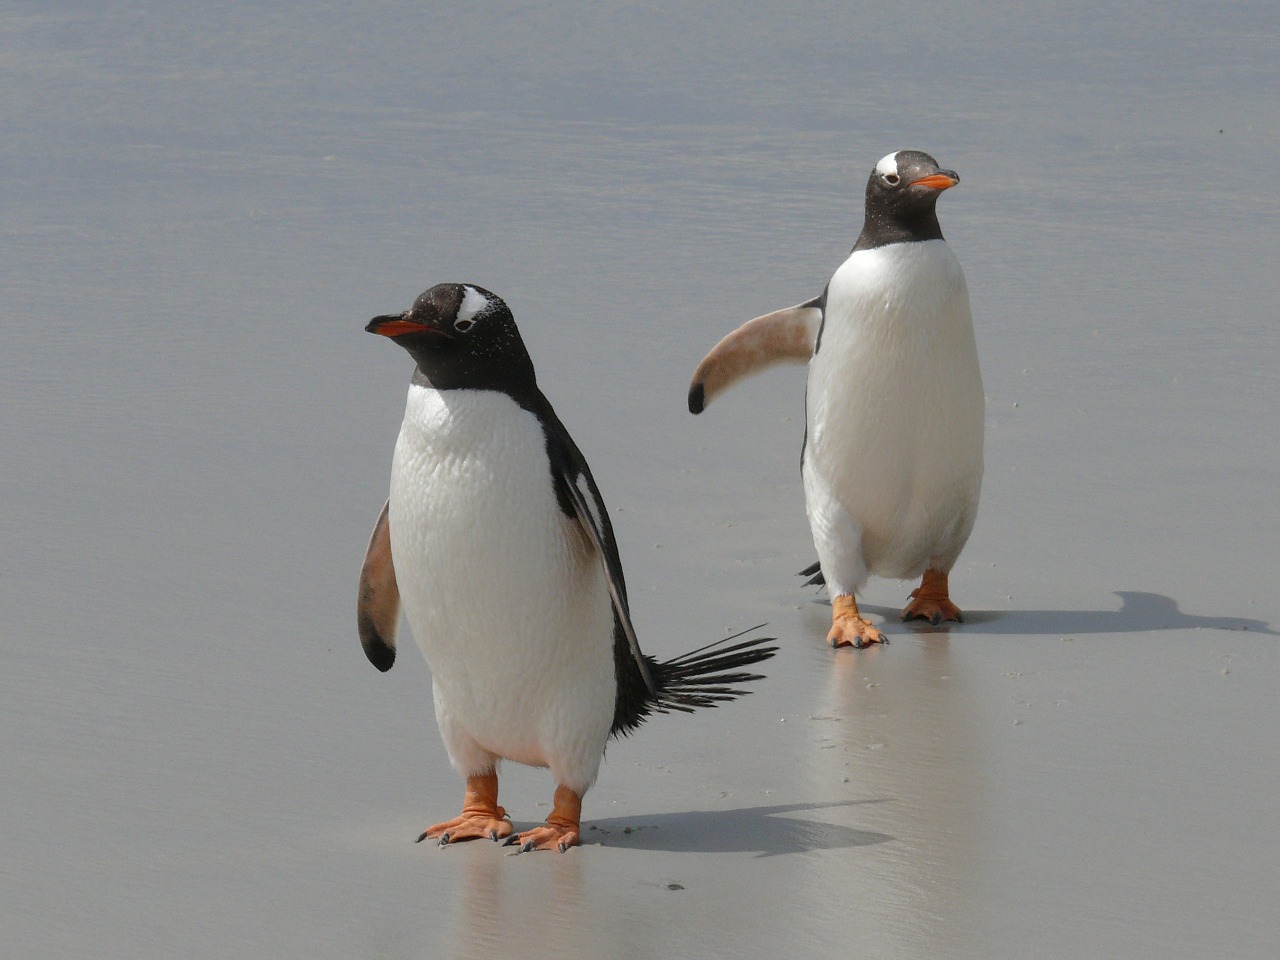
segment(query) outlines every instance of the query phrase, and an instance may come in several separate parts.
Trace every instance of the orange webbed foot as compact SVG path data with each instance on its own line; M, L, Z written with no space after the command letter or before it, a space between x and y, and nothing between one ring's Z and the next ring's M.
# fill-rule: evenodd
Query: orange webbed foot
M944 621L964 622L961 611L949 598L947 574L934 570L926 570L920 586L910 593L911 600L901 613L901 620L924 619L936 626Z
M497 778L496 773L467 777L467 785L462 814L450 820L433 825L420 835L417 842L427 839L438 839L440 846L474 839L487 838L496 841L510 836L514 827L506 817L505 809L497 804Z
M438 839L441 846L473 839L487 838L495 841L509 837L513 829L511 822L505 819L505 809L497 806L495 816L481 815L462 815L451 820L431 826L419 836L418 842L427 839Z
M833 612L832 627L827 636L828 642L835 648L850 646L859 649L878 643L888 644L888 639L883 632L860 615L853 595L838 595L832 601Z
M507 845L518 845L521 853L537 850L558 850L562 852L580 844L580 837L578 829L552 825L548 823L511 837L507 841Z
M536 850L558 850L562 852L580 844L580 830L581 796L564 786L557 786L553 809L543 825L520 833L506 840L507 845L519 845L520 852L528 852Z

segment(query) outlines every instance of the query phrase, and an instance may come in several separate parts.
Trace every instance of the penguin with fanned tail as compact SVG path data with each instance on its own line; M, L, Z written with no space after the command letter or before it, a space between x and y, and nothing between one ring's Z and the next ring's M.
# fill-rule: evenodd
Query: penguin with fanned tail
M866 183L864 225L852 251L818 298L749 321L719 342L697 367L689 392L689 411L698 415L713 397L741 378L780 362L809 363L802 469L807 512L819 562L802 573L813 583L826 582L834 612L828 639L835 646L859 646L886 641L883 633L860 614L854 596L871 574L900 579L922 577L902 613L902 619L961 620L961 612L949 597L948 576L971 532L977 512L983 469L984 396L967 289L958 261L943 238L935 208L941 192L959 183L958 176L921 151L903 150L880 159Z
M436 717L451 763L467 784L461 815L430 827L420 836L448 843L483 837L517 843L524 849L566 849L579 843L581 799L595 780L609 738L628 734L651 714L716 706L748 692L739 686L762 677L748 669L774 655L771 638L740 639L742 633L663 663L641 652L631 623L626 588L611 522L586 461L536 383L534 369L507 304L476 285L450 283L426 290L405 313L374 318L365 328L402 346L417 363L393 457L390 496L374 528L361 574L356 619L369 661L385 672L394 662L396 628L402 606L432 674ZM516 834L497 798L499 763L504 759L550 769L556 784L553 809L544 825Z

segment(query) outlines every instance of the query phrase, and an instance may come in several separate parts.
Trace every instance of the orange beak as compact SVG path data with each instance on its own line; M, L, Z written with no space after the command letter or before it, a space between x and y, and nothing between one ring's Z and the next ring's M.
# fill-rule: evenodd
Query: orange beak
M365 328L367 332L389 337L394 337L412 333L433 332L441 332L431 326L406 319L400 316L384 316L375 318Z
M957 184L958 180L944 173L933 174L912 182L911 186L921 185L941 191L949 188Z

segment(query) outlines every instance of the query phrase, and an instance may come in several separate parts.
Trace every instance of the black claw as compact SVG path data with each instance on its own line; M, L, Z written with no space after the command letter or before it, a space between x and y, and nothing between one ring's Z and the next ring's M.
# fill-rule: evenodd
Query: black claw
M535 844L534 840L530 839L523 844L520 849L522 853L532 852L535 848Z
M856 649L861 649L865 648L866 644L862 637L856 637L853 643L853 647Z
M491 840L496 842L499 838L496 829L491 829L488 831L488 835Z
M439 846L443 847L448 845L451 839L450 834L446 832L447 833L442 834L439 840Z
M503 846L510 846L518 843L520 838L518 834L512 834L504 841Z
M941 613L936 613L931 616L930 621L931 626L938 626L942 621L942 617Z
M417 839L414 843L420 843L427 838L428 835L427 832L423 832Z

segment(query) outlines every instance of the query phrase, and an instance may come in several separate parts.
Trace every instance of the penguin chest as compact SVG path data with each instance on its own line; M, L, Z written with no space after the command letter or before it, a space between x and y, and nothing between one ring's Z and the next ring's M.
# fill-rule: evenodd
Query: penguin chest
M821 338L809 370L805 469L819 471L833 495L861 528L864 554L871 569L888 576L913 576L935 555L959 551L973 523L982 474L984 397L966 285L958 262L942 240L896 244L855 253L838 269L829 286Z
M610 726L616 691L612 653L613 614L598 558L580 529L557 505L541 422L505 395L490 391L438 390L412 385L393 460L389 516L393 562L407 619L432 672L438 711L445 705L451 718L487 750L520 762L549 764L558 742L599 736L601 746Z

